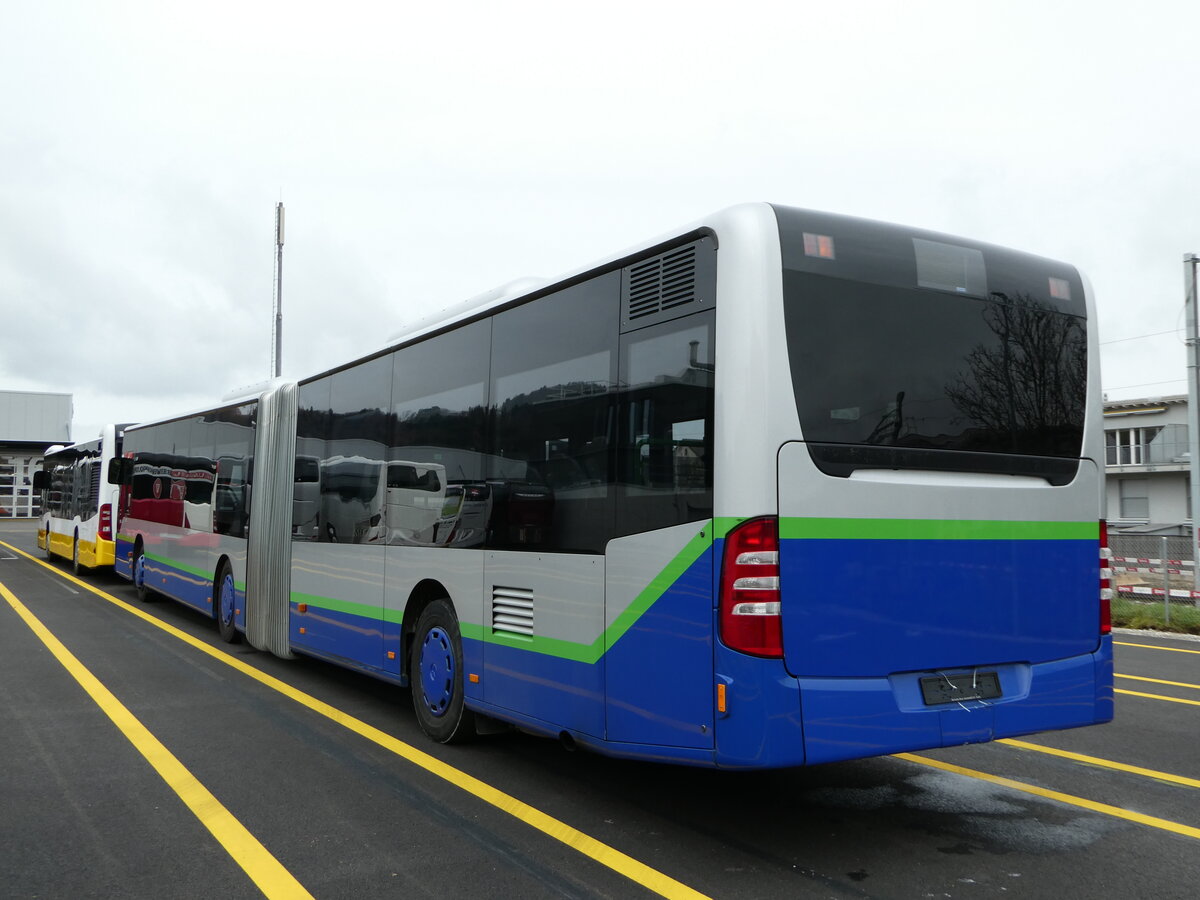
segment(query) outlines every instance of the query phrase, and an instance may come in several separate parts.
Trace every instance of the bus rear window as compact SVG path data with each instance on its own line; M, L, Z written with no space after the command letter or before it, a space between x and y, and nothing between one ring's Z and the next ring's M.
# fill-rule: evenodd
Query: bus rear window
M832 474L847 474L855 468L916 468L1004 472L1027 471L1058 483L1071 478L1081 451L1086 390L1086 338L1083 318L1064 314L1029 296L993 294L989 300L944 291L873 284L788 270L784 272L785 317L793 386L803 433L819 466ZM1017 463L1013 456L1062 459Z

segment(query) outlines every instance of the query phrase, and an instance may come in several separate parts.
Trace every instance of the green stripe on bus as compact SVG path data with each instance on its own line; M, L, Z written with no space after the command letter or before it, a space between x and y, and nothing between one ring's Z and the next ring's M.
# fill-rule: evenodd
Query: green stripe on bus
M496 632L490 626L459 621L460 632L464 638L515 648L587 664L594 664L603 656L606 649L620 639L634 624L678 579L707 549L712 541L712 527L710 523L696 534L682 550L651 581L620 616L592 642L586 644L543 636ZM403 620L403 612L367 604L355 603L317 595L291 592L291 603L307 603L310 612L323 610L396 624Z
M158 563L167 566L176 571L209 581L214 577L214 572L201 569L197 567L184 564L163 555L144 552L144 558L149 561ZM244 592L247 584L235 580L235 589Z
M381 606L351 602L328 597L292 591L289 596L292 604L307 604L311 609L313 608L366 618L376 621L385 621L391 623L398 623L402 621L402 612L388 610Z
M214 572L210 570L205 570L179 562L168 557L153 553L144 552L145 559L151 561L166 565L177 571L208 580L213 578Z
M785 517L780 522L781 538L788 539L930 540L1099 540L1099 520L1078 522L970 520L881 519Z
M625 611L591 643L585 644L536 635L532 636L495 631L486 625L460 623L461 634L466 638L515 648L587 664L595 664L604 654L607 648L613 646L710 546L713 538L712 522L702 528L638 595Z
M712 544L715 524L711 522L700 530L635 599L632 603L604 632L602 648L614 645L632 626L703 554Z

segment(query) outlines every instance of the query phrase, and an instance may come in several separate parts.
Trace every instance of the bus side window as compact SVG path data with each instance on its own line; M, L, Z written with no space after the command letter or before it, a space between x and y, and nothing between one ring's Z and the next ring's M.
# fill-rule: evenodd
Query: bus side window
M623 535L705 519L712 515L713 460L712 456L714 391L713 313L701 313L629 333L622 337L619 469L620 492L617 507L617 532Z
M544 549L601 553L612 534L611 445L611 413L615 388L620 285L618 273L608 273L498 314L494 319L490 412L493 440L487 475L493 502L487 546L508 549Z

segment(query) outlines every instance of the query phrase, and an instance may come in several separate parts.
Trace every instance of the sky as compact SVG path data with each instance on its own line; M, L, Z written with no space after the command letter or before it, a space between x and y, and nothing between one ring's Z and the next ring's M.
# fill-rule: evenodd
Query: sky
M105 421L143 421L197 409L272 375L275 205L285 203L282 375L298 379L376 350L407 324L521 276L554 277L736 203L762 200L901 223L1013 247L1073 263L1090 278L1097 300L1104 390L1112 400L1186 393L1183 254L1200 251L1200 23L1185 2L823 2L549 2L363 3L44 0L6 5L0 50L0 389L73 393L73 439L91 439Z

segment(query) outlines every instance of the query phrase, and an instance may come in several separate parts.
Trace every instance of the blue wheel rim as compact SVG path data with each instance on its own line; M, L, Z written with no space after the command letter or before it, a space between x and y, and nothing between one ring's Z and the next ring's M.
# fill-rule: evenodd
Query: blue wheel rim
M219 613L221 625L229 627L233 622L235 613L235 602L236 596L234 582L231 574L226 574L221 583L219 598Z
M136 558L134 564L134 581L135 587L140 588L144 585L144 556L140 554Z
M426 635L421 647L420 658L421 688L425 706L433 716L438 717L445 715L449 708L453 695L455 675L455 664L453 646L449 635L442 627L434 626Z

